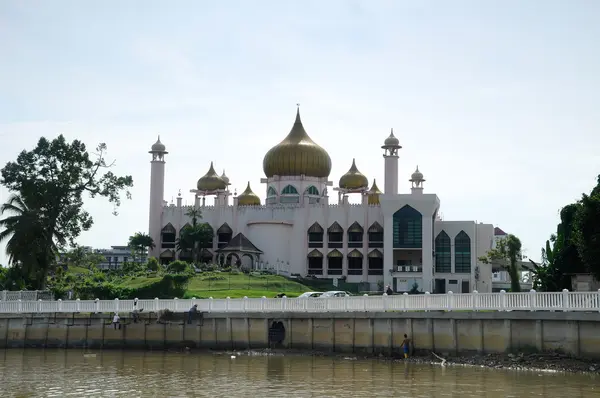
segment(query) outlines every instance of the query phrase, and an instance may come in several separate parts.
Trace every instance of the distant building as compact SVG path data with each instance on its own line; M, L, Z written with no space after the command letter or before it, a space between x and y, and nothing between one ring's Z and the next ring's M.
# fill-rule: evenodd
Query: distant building
M132 256L131 248L127 246L113 246L109 249L94 249L90 246L83 246L84 251L87 253L93 253L101 255L104 257L104 261L100 262L96 268L104 270L113 269L118 269L122 267L123 263L130 262L144 263L147 262L147 253L142 253L141 258L136 252L136 257ZM65 264L66 260L66 254L62 252L59 256L59 263Z
M144 263L147 262L147 253L143 253L140 258L136 253L136 257L132 256L131 248L127 246L111 246L111 249L97 249L93 252L104 256L105 260L98 265L98 269L118 269L122 267L123 263L130 262Z
M502 290L508 291L511 286L511 280L507 270L494 266L492 269L492 292L499 292ZM532 285L531 272L525 270L522 266L523 262L529 265L528 262L521 261L519 264L520 269L519 273L520 279L521 291L527 291L532 289ZM494 227L494 235L493 248L496 248L498 242L506 238L508 234L499 227Z

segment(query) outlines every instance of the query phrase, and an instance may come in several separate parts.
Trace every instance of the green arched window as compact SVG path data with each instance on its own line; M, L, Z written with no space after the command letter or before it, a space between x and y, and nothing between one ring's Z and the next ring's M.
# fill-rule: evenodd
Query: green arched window
M273 187L269 187L268 189L267 196L270 197L277 196L277 194L274 188Z
M284 195L298 195L298 192L295 187L291 185L287 185L282 191L281 194Z
M438 234L435 240L435 272L442 273L451 273L451 242L450 238L446 232L442 231Z
M306 191L309 195L318 196L319 194L319 193L318 189L314 186L309 186Z
M420 212L408 205L395 212L393 216L393 248L422 248L422 216Z
M471 239L464 231L460 231L455 238L454 247L455 245L455 273L471 273Z

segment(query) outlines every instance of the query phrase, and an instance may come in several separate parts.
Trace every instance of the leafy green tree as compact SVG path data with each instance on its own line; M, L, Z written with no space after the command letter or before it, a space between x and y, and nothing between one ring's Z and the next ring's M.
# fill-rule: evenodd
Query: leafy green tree
M136 257L140 259L150 250L155 248L155 244L151 236L145 233L141 232L136 232L135 234L129 237L128 245Z
M100 144L91 157L82 141L67 142L64 136L60 136L50 141L44 137L40 138L35 148L30 151L23 150L14 162L8 162L1 171L2 178L0 183L22 198L28 209L36 214L40 222L34 226L19 222L7 236L13 237L18 232L10 251L14 264L26 268L35 268L34 284L40 289L44 284L48 273L56 262L57 248L62 248L66 244L75 245L75 240L81 233L91 228L93 220L89 213L83 209L83 194L86 193L92 197L100 196L106 198L115 205L115 211L121 203L121 192L125 190L127 198L131 198L128 189L133 186L132 176L120 177L108 170L114 163L106 162L106 144Z
M148 260L147 265L147 269L153 272L156 272L160 270L161 268L159 261L154 257L150 257Z
M511 292L520 292L521 290L519 270L520 270L520 263L523 259L522 250L522 244L517 236L510 234L505 238L498 241L495 248L487 252L485 256L478 259L482 262L503 268L507 270L511 281Z
M184 261L176 260L168 264L167 268L167 272L173 274L175 274L186 273L190 271L190 265Z
M213 237L214 233L210 225L206 223L198 224L198 220L202 217L200 209L192 208L187 211L186 215L192 219L192 225L186 225L181 231L176 243L176 251L192 253L193 262L198 263L201 251L204 249L212 248Z
M588 272L594 275L597 280L600 280L600 176L598 176L598 184L592 191L590 195L583 194L578 210L574 218L574 223L573 240L579 256Z
M74 266L84 268L91 270L95 270L98 266L101 263L105 260L104 256L98 253L94 253L93 251L89 250L82 246L77 245L67 252L64 257L64 260L68 266Z
M0 242L6 241L6 252L11 266L18 268L19 272L15 269L11 274L15 278L18 272L22 278L30 281L33 288L44 288L46 274L43 267L50 268L45 265L53 262L52 256L58 251L55 242L64 243L64 236L55 230L47 229L40 211L28 203L27 199L21 195L13 194L0 208L0 213L5 216L6 212L10 215L0 220L0 228L4 229L0 233Z

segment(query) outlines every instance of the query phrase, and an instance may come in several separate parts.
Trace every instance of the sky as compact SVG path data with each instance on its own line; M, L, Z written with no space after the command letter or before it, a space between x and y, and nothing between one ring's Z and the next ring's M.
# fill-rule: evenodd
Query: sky
M444 220L473 220L490 223L520 237L527 255L536 260L546 239L556 230L559 209L592 189L600 170L600 102L599 1L590 0L481 0L249 1L75 1L3 0L0 9L0 166L15 159L22 149L33 149L40 136L80 139L93 149L99 142L107 143L109 160L115 160L114 173L133 175L133 200L123 202L117 217L112 215L113 206L101 198L87 199L84 206L96 220L91 230L82 234L78 243L100 248L124 244L135 231L148 231L150 148L159 134L167 149L165 200L172 201L180 189L187 204L194 203L190 192L213 160L219 173L224 169L239 194L250 180L253 190L264 199L262 157L291 130L298 102L304 125L310 137L329 152L333 165L330 179L336 183L355 157L359 170L383 188L383 162L381 146L392 127L402 146L399 162L400 193L410 193L408 180L418 164L426 179L425 192L439 195ZM1 188L0 199L4 202L10 193ZM6 262L3 247L0 262Z

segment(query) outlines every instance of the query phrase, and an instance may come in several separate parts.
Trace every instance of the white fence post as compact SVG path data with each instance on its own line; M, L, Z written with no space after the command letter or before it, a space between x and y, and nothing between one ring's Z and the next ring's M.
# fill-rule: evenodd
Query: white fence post
M261 304L260 306L261 312L264 312L265 308L266 298L264 295L261 299Z
M349 307L348 303L349 303L350 296L345 296L344 299L344 312L348 312L349 311Z
M387 293L383 293L382 298L382 308L385 313L387 311L388 301L388 297Z
M154 301L154 305L155 309L154 307L155 312L157 312L161 309L160 308L159 298L155 298Z
M367 300L368 296L369 295L365 294L363 296L362 302L363 300L363 311L366 312L367 312Z
M96 298L95 301L95 312L97 315L100 311L100 302L99 298Z
M287 296L284 295L281 299L281 308L283 312L287 312L288 303L287 300Z
M37 313L42 312L42 300L40 299L38 299L37 312L39 312Z
M472 302L472 309L473 311L477 311L479 306L478 299L479 301L479 295L477 290L473 290L473 292L471 296Z
M18 302L18 313L21 313L22 311L22 301L19 297ZM22 293L21 291L20 293Z
M563 289L562 292L562 302L563 312L567 312L570 306L569 303L569 290L567 289Z
M116 298L114 300L114 312L117 313L119 312L119 300L120 299Z
M177 312L178 310L178 298L176 297L174 297L174 312Z
M58 312L62 312L62 299L58 299L57 301L58 303Z
M507 311L507 299L506 292L505 290L501 290L500 293L500 311Z
M209 306L208 311L209 313L212 312L213 308L213 302L214 304L213 297L209 297Z
M535 311L536 305L536 291L533 289L531 289L529 293L530 307L530 311Z
M79 298L77 298L76 301L76 312L79 313L81 312L81 303Z
M226 312L229 312L230 306L230 297L226 297Z
M409 293L405 292L403 294L403 311L406 312L407 312L408 308L408 294Z
M596 306L598 307L598 311L600 314L600 289L598 289L598 293Z
M447 311L451 312L453 307L453 293L452 291L448 291L447 298Z
M245 296L243 298L243 312L247 312L247 308L248 298L249 297Z
M425 304L425 312L428 312L429 306L430 292L426 291L425 294L425 300L424 298Z

